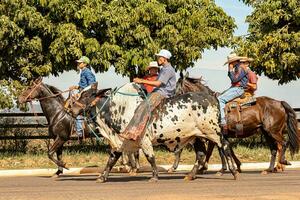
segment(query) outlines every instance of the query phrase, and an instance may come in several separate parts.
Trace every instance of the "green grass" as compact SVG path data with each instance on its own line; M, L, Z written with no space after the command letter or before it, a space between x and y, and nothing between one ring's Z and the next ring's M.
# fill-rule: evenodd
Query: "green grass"
M21 153L9 152L5 152L0 154L0 169L15 169L38 168L55 168L56 166L49 160L46 151L34 152ZM67 164L68 167L75 167L98 166L104 166L108 158L108 154L103 148L99 149L89 150L89 148L73 147L74 148L69 148L63 152L63 159ZM270 158L270 152L267 148L259 147L254 148L250 148L240 145L238 145L234 150L238 158L243 162L269 162ZM174 160L174 154L158 148L155 152L157 164L172 164ZM194 152L185 149L182 154L180 164L193 164L195 157ZM215 149L210 161L210 164L216 163L220 163L219 155ZM149 165L147 161L143 155L141 155L140 161L142 165ZM298 154L294 156L293 160L300 160L300 155ZM290 156L288 150L286 154L288 160L291 161L292 160Z

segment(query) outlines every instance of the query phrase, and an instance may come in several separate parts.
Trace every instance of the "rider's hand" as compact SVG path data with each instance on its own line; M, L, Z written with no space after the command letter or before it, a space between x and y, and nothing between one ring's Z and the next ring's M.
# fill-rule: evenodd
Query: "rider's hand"
M78 89L78 86L70 86L69 89L71 90Z
M134 82L139 84L143 83L143 79L138 78L134 78L133 81Z

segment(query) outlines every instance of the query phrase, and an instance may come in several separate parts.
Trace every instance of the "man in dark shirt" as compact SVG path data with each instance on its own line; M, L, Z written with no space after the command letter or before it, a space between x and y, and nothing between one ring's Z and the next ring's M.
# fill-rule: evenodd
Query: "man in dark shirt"
M222 130L223 134L227 134L228 128L227 129L227 124L225 116L225 104L238 97L240 97L244 94L246 87L247 89L248 79L247 73L240 65L240 60L244 58L244 57L237 56L236 54L230 54L228 57L228 61L224 64L228 64L228 75L231 81L231 87L223 92L220 96L218 96L220 111L221 119L221 123L220 123Z

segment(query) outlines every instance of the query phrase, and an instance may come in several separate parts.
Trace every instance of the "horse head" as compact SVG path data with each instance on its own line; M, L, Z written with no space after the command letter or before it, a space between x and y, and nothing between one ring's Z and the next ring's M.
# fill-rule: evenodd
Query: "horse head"
M33 84L26 89L19 95L18 100L19 103L23 103L28 102L34 99L38 98L42 95L41 92L41 86L43 85L42 80L42 78L40 77L33 81Z
M105 94L108 91L112 89L108 88L110 89L105 89L97 90L97 87L98 83L95 83L86 89L84 89L74 101L72 105L70 110L73 117L75 117L82 113L90 108L95 105L94 102L96 102L100 100Z
M178 95L183 94L189 92L196 92L205 93L211 95L215 95L215 92L214 92L207 86L203 83L203 81L202 77L198 78L190 78L188 73L187 72L185 76L181 75L181 76L177 82L176 87L176 95Z

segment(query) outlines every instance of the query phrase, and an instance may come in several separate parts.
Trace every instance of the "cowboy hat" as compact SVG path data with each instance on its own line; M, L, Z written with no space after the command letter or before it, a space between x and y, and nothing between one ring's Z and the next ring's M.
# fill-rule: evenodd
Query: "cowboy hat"
M227 61L223 64L225 65L231 63L235 61L239 61L244 58L245 60L245 57L237 56L237 54L236 53L232 53L228 56L227 57Z
M155 68L160 69L160 67L159 67L157 62L155 61L151 61L153 62L150 62L148 66L147 65L146 70L149 70L151 68Z
M84 63L89 64L90 63L90 59L88 57L84 56L83 56L78 60L75 61L78 63Z
M167 59L170 59L172 55L171 52L165 49L161 49L163 50L160 50L160 52L156 54L155 55L159 57L163 57Z
M250 58L246 56L240 59L241 62L251 62L255 60L252 58Z

